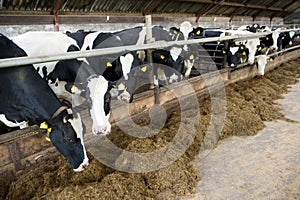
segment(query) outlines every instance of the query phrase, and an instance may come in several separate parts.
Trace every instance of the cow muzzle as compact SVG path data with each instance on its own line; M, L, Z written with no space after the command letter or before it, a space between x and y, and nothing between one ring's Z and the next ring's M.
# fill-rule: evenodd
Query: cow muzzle
M109 126L96 126L95 128L94 126L92 130L93 134L98 135L108 135L110 132L110 128L107 127Z
M118 100L119 100L126 103L130 103L131 96L130 95L127 91L124 91L123 93L118 96Z
M84 169L88 167L89 163L88 159L86 160L84 160L83 163L81 163L79 167L77 169L73 169L74 172L80 172L84 171Z

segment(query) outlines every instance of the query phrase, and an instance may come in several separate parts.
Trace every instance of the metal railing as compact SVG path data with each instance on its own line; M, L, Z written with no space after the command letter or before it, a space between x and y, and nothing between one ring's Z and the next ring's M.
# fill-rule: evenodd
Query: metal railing
M172 46L181 46L193 44L200 44L210 42L220 42L230 40L240 41L248 39L258 38L263 37L271 33L269 32L262 32L264 33L242 34L235 34L234 36L214 37L197 39L174 41L157 41L153 43L146 44L125 46L97 49L88 50L72 52L63 53L63 54L39 56L29 56L19 57L0 59L0 68L4 68L11 67L33 64L49 62L62 60L66 60L79 58L83 58L97 56L107 55L111 54L124 53L132 51L142 50L161 49L166 48ZM300 29L286 29L279 32L284 32L293 30L294 31L300 30Z

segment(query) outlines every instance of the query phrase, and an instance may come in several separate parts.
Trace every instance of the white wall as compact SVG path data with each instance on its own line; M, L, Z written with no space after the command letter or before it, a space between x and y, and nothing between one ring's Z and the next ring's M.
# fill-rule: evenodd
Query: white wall
M266 25L270 26L277 25L283 25L283 19L279 18L274 18L271 24L268 18L259 18L253 22L251 17L239 17L233 18L232 22L229 22L229 17L204 17L200 18L198 23L195 22L195 17L184 17L180 18L170 17L164 17L164 20L159 22L153 22L153 25L161 25L167 28L174 26L179 27L180 23L187 20L191 22L194 26L198 26L210 28L229 28L229 29L238 27L242 25L249 24L258 23L262 25ZM60 24L59 27L61 32L69 31L74 32L80 29L88 31L113 31L120 30L137 26L143 26L143 23L104 23L102 24ZM0 26L0 33L10 37L30 31L54 31L54 25L50 24L46 25L4 25Z

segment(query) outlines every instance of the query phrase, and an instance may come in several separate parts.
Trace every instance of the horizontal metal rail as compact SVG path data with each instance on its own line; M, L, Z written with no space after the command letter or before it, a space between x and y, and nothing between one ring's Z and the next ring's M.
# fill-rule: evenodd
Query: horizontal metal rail
M83 58L97 56L113 54L130 52L131 51L156 49L160 49L172 46L181 46L185 45L202 43L211 42L215 42L215 41L219 42L229 40L241 40L257 38L265 36L270 34L268 31L263 33L245 34L237 34L233 36L217 37L206 38L198 39L187 40L173 41L165 42L167 41L159 41L152 43L148 44L136 45L125 46L97 49L87 50L83 51L69 52L62 54L53 55L49 56L48 55L42 56L36 56L29 57L29 56L10 58L0 59L0 68L12 67L24 65L42 63L62 60L66 60L78 58ZM283 31L289 31L288 29Z

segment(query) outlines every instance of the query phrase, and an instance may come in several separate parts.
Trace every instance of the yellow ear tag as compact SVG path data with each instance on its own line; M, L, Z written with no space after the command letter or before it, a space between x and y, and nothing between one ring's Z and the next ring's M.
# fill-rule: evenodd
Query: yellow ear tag
M111 62L107 62L107 67L112 67L112 63Z
M285 39L284 35L282 38L283 39Z
M147 66L145 66L140 69L142 72L146 72L147 70Z
M242 55L246 55L246 54L245 50L242 54Z
M198 30L196 34L199 35L200 35L201 31L202 30Z
M266 40L269 40L268 36L267 38L266 36Z
M53 128L49 128L47 129L48 133L51 133L52 129Z
M242 50L245 48L242 46L239 48Z
M179 33L175 30L172 32L177 35Z
M297 37L298 38L300 38L299 34Z
M221 52L224 54L226 54L226 51L224 50Z
M49 142L51 142L50 138L49 137L45 137L45 140Z
M40 124L40 128L43 129L48 129L48 124L45 122L44 122Z
M121 82L118 86L118 90L125 90L125 85L122 83Z
M270 57L269 61L273 61L272 57L271 59Z
M79 90L74 84L71 88L71 93L73 93L74 94L79 92Z
M194 56L195 55L191 54L189 59L192 60L194 60Z
M165 56L163 55L160 56L161 59L165 59Z
M258 49L259 51L262 50L262 47L259 47Z

